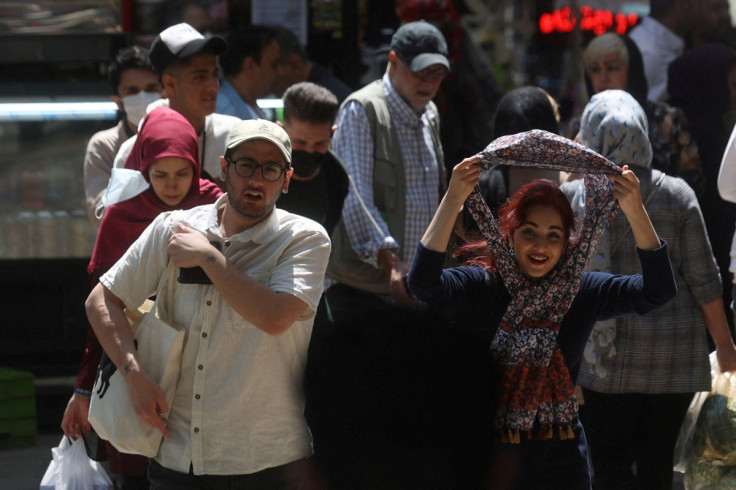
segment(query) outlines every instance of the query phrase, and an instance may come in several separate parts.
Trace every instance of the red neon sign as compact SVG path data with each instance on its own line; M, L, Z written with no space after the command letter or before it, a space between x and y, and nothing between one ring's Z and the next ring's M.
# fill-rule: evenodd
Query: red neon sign
M617 33L624 35L638 20L638 15L633 12L627 14L621 13L614 14L611 10L595 9L589 6L580 6L579 28L584 31L593 31L597 36L613 28ZM568 6L549 13L541 14L539 21L539 29L542 34L549 34L555 32L567 33L572 31L578 23L578 19L572 15L572 9Z

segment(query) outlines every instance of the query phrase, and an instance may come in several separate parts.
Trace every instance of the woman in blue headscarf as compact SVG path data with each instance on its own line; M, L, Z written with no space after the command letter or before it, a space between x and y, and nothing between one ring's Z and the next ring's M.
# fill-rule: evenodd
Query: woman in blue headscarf
M614 331L599 332L595 327L587 347L577 383L583 387L584 403L583 421L590 448L596 489L638 488L655 489L672 488L673 451L680 427L694 392L710 390L711 380L706 330L715 344L721 370L736 370L736 351L724 314L719 273L707 236L703 219L693 190L683 179L670 176L652 168L652 149L648 137L647 117L643 109L629 93L621 90L607 90L594 95L585 108L581 121L580 142L618 165L628 164L640 181L642 200L659 236L668 244L669 254L678 289L676 298L649 315L617 317ZM611 272L618 274L634 274L640 270L634 240L627 221L618 215L612 222L605 237L610 241L609 261ZM563 190L570 195L581 190L582 182L563 184ZM600 348L604 337L611 347L604 352Z

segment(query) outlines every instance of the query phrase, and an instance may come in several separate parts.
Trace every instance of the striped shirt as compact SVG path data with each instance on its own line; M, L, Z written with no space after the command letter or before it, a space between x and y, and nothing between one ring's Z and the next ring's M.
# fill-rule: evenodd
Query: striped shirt
M349 102L341 111L336 123L338 128L332 142L332 149L343 159L347 171L355 183L355 187L351 187L343 207L343 220L352 245L362 260L378 267L378 253L380 249L399 249L397 253L403 262L409 263L413 257L414 246L421 238L429 224L439 203L440 171L430 131L430 120L440 117L434 107L428 106L419 114L415 113L406 101L401 97L385 73L383 80L384 90L392 123L396 130L406 176L406 200L405 243L398 243L387 226L385 219L374 203L373 192L374 145L369 123L362 105L356 101ZM356 187L370 215L366 213L360 201L355 195Z

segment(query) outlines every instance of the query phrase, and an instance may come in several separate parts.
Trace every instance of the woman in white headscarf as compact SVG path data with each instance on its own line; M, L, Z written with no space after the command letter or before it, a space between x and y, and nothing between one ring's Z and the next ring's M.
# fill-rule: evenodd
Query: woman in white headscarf
M681 423L695 391L710 391L711 380L706 330L715 344L721 370L736 370L736 350L730 334L722 303L720 275L708 240L702 216L694 192L684 180L666 175L651 168L652 150L648 137L647 118L642 108L630 94L621 90L606 90L595 95L586 107L581 121L580 142L621 166L628 165L640 180L642 201L660 237L668 243L670 258L678 289L678 295L666 305L646 315L617 317L612 348L606 355L586 356L577 383L583 387L585 406L583 421L588 438L596 489L640 488L655 489L672 488L673 454ZM608 260L612 273L632 274L640 270L634 240L625 217L618 215L607 230L610 247ZM582 183L573 182L562 186L568 195L580 190ZM598 332L594 329L587 353L595 351ZM635 462L636 474L631 470Z

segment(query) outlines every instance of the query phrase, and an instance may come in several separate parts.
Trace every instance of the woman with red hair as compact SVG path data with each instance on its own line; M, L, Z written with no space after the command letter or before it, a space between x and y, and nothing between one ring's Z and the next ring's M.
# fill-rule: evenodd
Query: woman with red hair
M456 320L486 325L491 341L490 351L500 370L498 406L493 422L505 462L504 471L513 472L511 488L540 490L546 488L591 489L586 439L578 417L574 388L586 342L596 320L626 314L645 314L672 300L677 291L665 244L659 240L641 201L638 178L626 166L619 168L596 153L562 137L538 130L499 138L477 156L466 159L454 167L449 188L417 249L407 281L413 294L433 307L450 309ZM579 232L574 234L574 215L566 196L551 181L537 180L522 187L500 210L497 223L475 189L481 169L496 164L528 166L585 173L586 197L589 204ZM631 226L643 271L640 275L622 276L585 270L601 236L619 205ZM487 241L466 246L467 264L443 270L446 249L457 215L467 204ZM508 488L500 483L505 475L496 475L490 485L494 488Z

